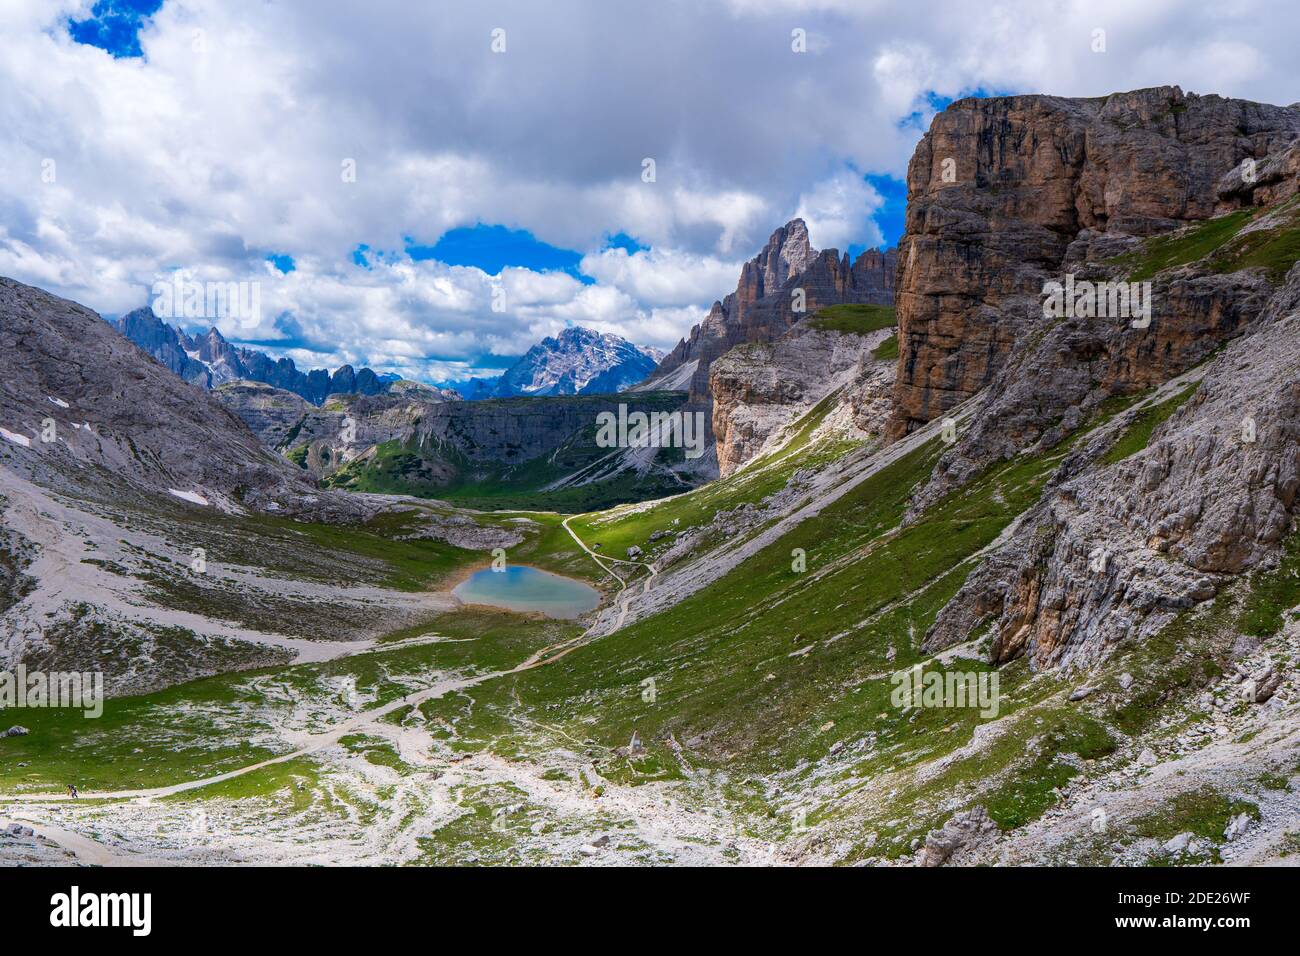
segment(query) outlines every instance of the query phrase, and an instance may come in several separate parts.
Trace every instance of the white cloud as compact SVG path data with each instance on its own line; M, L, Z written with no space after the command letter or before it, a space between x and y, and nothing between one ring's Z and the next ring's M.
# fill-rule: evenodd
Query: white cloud
M812 243L819 248L837 248L842 250L856 240L870 246L883 245L883 238L878 227L870 218L883 204L883 197L855 171L846 170L817 184L800 198L797 215L805 220Z
M711 302L734 289L744 260L724 260L711 256L703 256L676 250L654 249L630 252L620 247L585 256L579 268L582 272L600 282L620 289L639 302L652 306L671 306L694 302Z
M6 0L0 7L0 271L114 314L142 304L156 277L181 267L207 279L261 280L266 291L264 325L255 336L301 349L274 320L291 311L306 341L329 344L318 364L347 361L412 368L460 367L484 356L520 353L537 337L578 321L666 348L736 283L736 268L791 214L803 214L818 247L877 243L879 196L851 170L902 176L930 101L978 89L1092 95L1161 83L1281 103L1300 100L1294 57L1297 13L1281 0L1231 3L993 0L980 5L843 0L742 0L689 6L516 0L489 5L371 2L360 17L349 3L269 4L259 0L167 0L140 37L144 59L117 59L67 37L66 19L88 15L93 0ZM448 229L482 222L529 230L544 242L580 251L591 286L567 275L508 269L496 280L481 271L375 255L368 271L351 263L352 249L402 250L407 240L431 245ZM653 248L636 254L604 249L606 236L623 231ZM269 252L293 255L298 271L270 276L263 260ZM791 51L790 32L807 30L810 54ZM507 53L490 52L490 30L507 30ZM491 311L491 288L504 287L510 309ZM1107 32L1107 53L1091 52L1092 30ZM656 160L656 182L640 179L645 157ZM343 182L341 163L355 160L356 182Z

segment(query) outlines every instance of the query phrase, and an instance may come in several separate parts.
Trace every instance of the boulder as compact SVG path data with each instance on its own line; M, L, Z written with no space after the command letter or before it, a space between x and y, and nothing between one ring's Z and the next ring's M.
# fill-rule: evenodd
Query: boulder
M976 806L970 810L954 815L941 828L932 830L927 834L920 864L926 867L935 867L943 865L961 853L989 842L997 836L998 828L983 806Z

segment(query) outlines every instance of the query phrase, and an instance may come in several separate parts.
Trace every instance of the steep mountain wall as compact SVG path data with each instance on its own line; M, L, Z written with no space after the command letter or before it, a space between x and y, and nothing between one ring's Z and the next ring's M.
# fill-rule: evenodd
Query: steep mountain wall
M1120 641L1151 636L1188 608L1214 597L1246 571L1276 565L1295 522L1300 471L1297 312L1300 307L1300 216L1286 170L1294 166L1300 111L1162 88L1090 100L1018 97L957 103L938 118L913 159L908 177L912 198L899 273L900 356L892 434L900 435L974 397L955 440L911 505L913 516L992 467L1019 455L1042 456L1073 441L1039 501L985 558L929 631L924 645L932 650L960 643L990 625L995 663L1027 653L1038 666L1091 666ZM1043 312L1044 282L1151 283L1151 316L1078 313L1049 317ZM943 160L956 158L957 182L944 182ZM1140 411L1112 411L1144 395ZM1087 434L1083 425L1108 422Z
M1300 109L1188 94L1173 86L1089 99L1029 96L961 100L937 116L909 163L909 203L898 274L900 357L893 436L940 416L996 380L999 372L1043 335L1042 286L1089 262L1124 253L1138 240L1208 218L1234 204L1218 196L1219 180L1248 158L1262 159L1300 135ZM1014 445L1033 438L1038 419L1050 420L1081 400L1094 383L1108 389L1141 387L1158 382L1200 360L1260 307L1263 289L1250 277L1215 277L1157 288L1157 316L1151 330L1127 330L1120 325L1051 344L1070 353L1064 378L1007 403L995 427ZM1044 399L1043 415L1024 415L1026 404Z
M875 357L872 352L894 333L891 328L863 334L820 329L806 319L773 343L751 343L734 347L713 363L710 372L710 390L713 397L713 424L720 475L726 477L781 437L783 429L833 393L838 393L826 417L842 410L840 426L848 433L879 436L888 420L896 362Z

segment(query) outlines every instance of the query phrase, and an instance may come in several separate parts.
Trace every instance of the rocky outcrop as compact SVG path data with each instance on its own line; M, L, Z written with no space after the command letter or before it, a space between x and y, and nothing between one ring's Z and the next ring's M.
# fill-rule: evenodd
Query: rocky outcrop
M909 202L897 293L900 330L900 359L893 436L938 417L997 380L1010 363L1030 363L1023 354L1033 349L1064 373L1065 385L1013 397L985 411L990 426L1021 443L1039 424L1015 420L1033 400L1043 399L1038 421L1052 421L1094 387L1115 391L1151 384L1200 360L1216 344L1240 331L1243 318L1258 310L1260 288L1248 279L1157 283L1155 322L1138 336L1122 322L1075 337L1073 328L1043 342L1042 286L1088 263L1131 250L1140 239L1210 217L1240 202L1230 189L1221 197L1220 180L1248 158L1263 159L1300 136L1300 109L1184 93L1174 86L1091 99L1027 96L961 100L939 114L914 154L908 173Z
M759 255L745 264L736 291L713 305L707 317L667 355L643 387L663 387L663 382L679 382L678 370L690 368L689 380L683 383L689 390L692 402L703 403L709 400L709 373L712 362L738 344L775 341L806 315L824 306L849 302L887 305L893 302L894 251L867 250L852 263L834 249L818 252L812 248L804 221L797 218L774 232Z
M283 447L301 432L306 419L310 417L326 417L323 413L298 395L263 383L239 380L219 386L214 392L215 397L241 419L266 446L276 449Z
M1279 285L1299 223L1287 203L1300 111L1161 89L1086 101L1027 96L965 105L933 128L910 170L919 199L910 213L900 277L900 361L895 434L983 390L959 439L942 457L929 484L913 501L913 514L998 461L1054 447L1098 412L1104 399L1157 386L1209 360L1199 387L1194 372L1085 438L1065 457L1040 501L984 560L937 619L923 643L930 651L960 643L989 623L995 663L1028 653L1035 666L1090 666L1121 641L1153 635L1182 611L1214 596L1235 575L1276 562L1283 540L1293 530L1300 479L1300 268ZM1149 326L1124 316L1044 318L1041 283L1068 273L1082 280L1126 281L1135 273L1152 282L1153 304ZM1177 401L1188 381L1192 396L1135 453L1110 463L1101 456L1152 406ZM975 183L942 183L942 157L949 152L973 163ZM1203 229L1194 221L1248 207L1262 205ZM1042 202L1032 208L1024 191L1030 182L1041 188Z
M1217 191L1221 204L1234 207L1277 205L1300 193L1300 141L1267 156L1261 161L1245 160L1222 178Z
M932 830L927 834L924 847L920 854L919 862L922 867L937 867L960 858L963 853L977 850L995 839L1000 831L984 807L977 805L970 810L956 814L946 822L942 828Z
M171 488L215 500L238 499L251 505L271 498L285 503L312 490L296 471L261 445L244 424L215 400L148 357L89 309L13 280L0 278L0 425L7 433L0 443L0 461L44 485L71 481L94 497L106 493L108 475L166 496Z
M213 394L248 426L267 446L281 452L318 477L331 474L370 447L383 442L409 439L434 406L461 400L455 392L405 381L397 382L386 392L376 395L343 394L332 397L319 409L293 393L256 382L239 381L220 386Z
M1247 335L1236 340L1210 365L1194 394L1153 435L1147 447L1109 466L1097 459L1138 412L1125 416L1063 461L1058 479L1004 547L983 563L939 617L924 642L930 650L964 641L981 621L993 621L992 659L1000 663L1027 652L1037 666L1090 665L1117 642L1154 633L1181 611L1213 596L1230 576L1275 562L1285 536L1293 530L1300 489L1300 269L1298 265Z
M845 409L843 427L859 436L881 435L888 417L896 361L873 358L872 351L893 334L892 328L862 335L819 329L806 319L773 343L754 343L734 347L711 365L709 390L713 397L712 423L720 474L726 476L782 438L783 429L833 393L842 392L835 404Z

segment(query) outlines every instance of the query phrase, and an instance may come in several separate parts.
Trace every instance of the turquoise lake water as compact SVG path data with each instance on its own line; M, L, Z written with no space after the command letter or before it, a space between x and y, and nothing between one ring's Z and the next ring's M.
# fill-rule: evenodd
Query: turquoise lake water
M599 592L583 582L522 565L513 565L497 572L489 568L478 571L453 589L453 594L466 603L488 605L515 611L535 611L558 619L573 619L596 607L600 599Z

